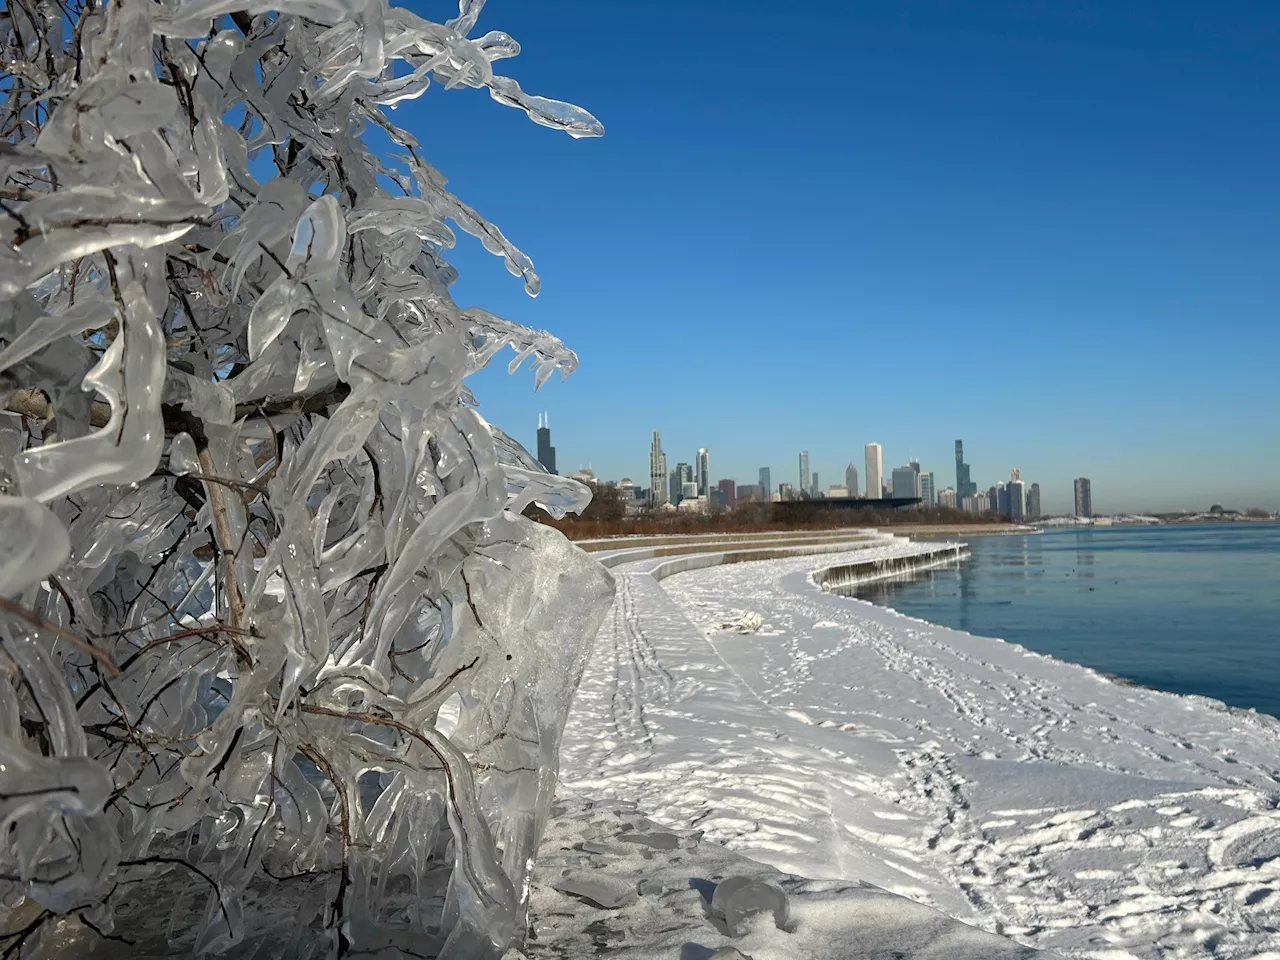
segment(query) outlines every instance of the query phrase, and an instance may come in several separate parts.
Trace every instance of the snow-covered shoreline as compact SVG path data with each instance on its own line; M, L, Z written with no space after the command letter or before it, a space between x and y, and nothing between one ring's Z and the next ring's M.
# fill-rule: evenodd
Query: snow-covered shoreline
M1280 958L1280 723L1203 700L1120 685L1089 669L1038 655L1011 643L950 630L849 598L825 595L811 578L814 569L842 562L827 556L782 559L684 572L657 584L639 563L615 568L619 599L602 629L566 731L561 774L566 789L586 797L629 799L658 823L704 830L707 838L779 869L818 879L866 881L1027 945L1093 958ZM863 556L911 549L898 545L863 548Z

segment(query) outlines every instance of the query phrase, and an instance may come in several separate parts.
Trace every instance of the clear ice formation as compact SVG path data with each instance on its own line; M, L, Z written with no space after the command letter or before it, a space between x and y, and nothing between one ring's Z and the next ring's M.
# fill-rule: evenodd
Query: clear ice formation
M496 958L524 937L530 866L551 807L562 724L592 638L613 592L610 576L551 529L519 516L533 502L557 515L586 505L586 487L548 474L515 442L480 417L464 380L507 346L534 365L537 386L578 359L554 337L452 301L454 227L474 236L535 296L541 283L528 256L448 189L414 137L391 122L389 109L437 84L478 89L575 138L603 133L587 111L527 93L493 67L520 47L503 32L470 37L484 0L461 0L457 18L438 24L378 0L9 0L0 15L5 131L0 142L0 732L0 953L25 958L78 955L91 946L127 956Z
M718 883L713 893L711 907L713 911L723 917L730 936L739 937L747 933L751 919L759 914L770 913L777 928L786 930L790 921L789 903L785 893L775 885L753 878L733 876Z

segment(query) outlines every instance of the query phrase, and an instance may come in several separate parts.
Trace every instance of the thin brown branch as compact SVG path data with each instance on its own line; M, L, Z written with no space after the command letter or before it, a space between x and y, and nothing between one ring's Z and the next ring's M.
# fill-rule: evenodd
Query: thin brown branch
M16 603L6 598L0 597L0 611L16 617L39 629L50 632L67 641L92 657L99 663L113 676L119 675L120 671L107 653L86 640L64 629Z

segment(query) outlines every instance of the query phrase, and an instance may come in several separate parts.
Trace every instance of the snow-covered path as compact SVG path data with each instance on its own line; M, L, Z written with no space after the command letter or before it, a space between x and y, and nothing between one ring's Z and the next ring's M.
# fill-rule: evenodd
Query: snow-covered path
M861 602L823 594L807 580L812 568L842 561L833 555L694 570L655 583L642 563L617 568L618 597L578 693L561 754L564 786L585 796L627 798L657 822L705 830L707 838L784 870L809 877L868 881L1022 942L1084 957L1280 959L1280 723L1201 701L1116 684L1088 670L1035 655L1017 646L925 624ZM752 634L720 629L748 613L759 613L764 625Z

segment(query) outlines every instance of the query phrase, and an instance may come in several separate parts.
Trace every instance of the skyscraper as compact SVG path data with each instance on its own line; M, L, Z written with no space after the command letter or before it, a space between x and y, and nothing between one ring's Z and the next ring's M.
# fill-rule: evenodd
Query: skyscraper
M672 472L672 498L671 502L677 505L685 499L689 498L688 486L693 485L693 497L698 496L696 483L694 479L694 473L691 465L683 462L678 462Z
M919 474L920 492L924 505L928 506L932 506L936 505L937 501L934 477L933 472L923 472Z
M759 485L761 489L763 497L766 501L770 499L772 493L771 480L771 471L769 467L761 467L759 470Z
M707 496L710 488L709 469L709 453L707 448L699 448L695 460L695 479L699 496Z
M1010 492L1008 486L1002 482L998 482L996 485L997 512L1004 516L1011 516Z
M858 479L858 472L854 464L851 461L846 468L845 475L845 486L850 497L857 497L859 492Z
M955 490L949 487L947 487L938 492L938 505L955 509L957 503Z
M809 454L807 450L799 452L799 480L798 489L803 491L808 490L811 478Z
M879 443L872 442L865 445L866 489L868 498L875 499L882 497L883 482L882 449Z
M892 494L894 498L908 498L920 496L919 481L919 474L911 465L896 468L892 471L891 478Z
M1008 492L1009 506L1008 514L1013 521L1022 521L1026 516L1025 486L1020 477L1020 471L1015 468L1012 472L1010 481L1006 488Z
M649 459L650 489L650 502L655 506L670 502L670 489L668 485L666 457L661 447L660 433L656 429L653 434Z
M811 474L811 481L809 489L810 496L813 498L817 498L820 494L819 476L816 471Z
M1082 477L1074 480L1074 512L1077 517L1088 518L1093 516L1091 497L1091 483L1090 479Z
M1026 519L1031 520L1039 519L1041 515L1041 507L1040 488L1038 483L1032 483L1028 489L1027 496Z
M537 432L537 459L548 473L556 474L555 448L551 444L551 436L547 414L543 413L540 417Z
M720 492L724 501L724 506L731 509L736 505L736 485L734 480L730 479L721 479L718 483L717 488Z
M961 499L976 494L977 486L971 481L970 466L964 461L963 440L955 440L956 479L956 496Z

